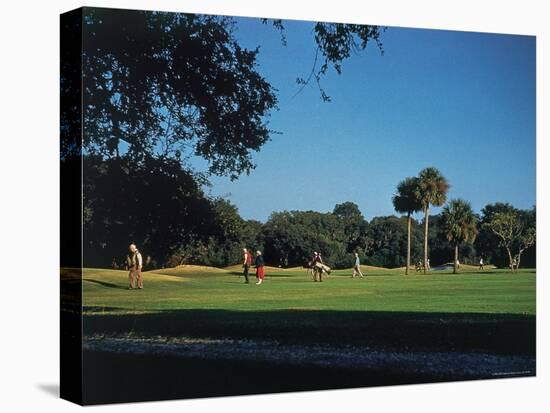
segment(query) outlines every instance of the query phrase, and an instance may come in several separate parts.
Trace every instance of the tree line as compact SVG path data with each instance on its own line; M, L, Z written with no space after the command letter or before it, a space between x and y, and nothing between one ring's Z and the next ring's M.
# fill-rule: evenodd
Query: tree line
M430 213L415 192L423 190L419 183L420 178L440 175L437 170L419 174L417 178L408 178L398 184L393 201L396 210L406 215L379 216L367 221L357 204L350 202L338 203L331 212L305 211L274 211L265 223L242 218L236 206L226 199L207 197L194 176L182 172L179 163L153 158L128 166L126 160L100 161L85 156L84 207L85 265L95 267L123 267L127 245L133 241L140 246L149 268L192 264L222 267L240 263L242 259L242 247L262 251L268 265L290 267L305 265L314 251L320 252L327 263L335 268L350 268L353 262L352 254L358 251L363 264L391 268L402 267L425 260L425 245L430 247L428 254L432 267L449 262L478 263L481 257L488 264L515 269L535 266L535 209L520 210L507 203L488 204L476 215L464 200L450 200L438 215ZM425 184L424 188L449 188L448 184ZM413 217L416 211L423 211L424 219L418 220ZM443 199L441 195L429 199Z
M508 204L500 203L486 206L479 217L473 211L469 202L462 199L452 199L445 205L450 184L437 168L430 167L423 169L416 177L408 177L398 184L396 193L393 198L394 209L398 212L407 214L407 243L406 274L409 274L411 251L411 218L413 213L422 211L424 215L423 259L422 263L424 274L428 269L431 255L429 253L429 211L431 206L444 206L442 212L437 218L440 228L440 232L453 249L453 273L457 272L459 264L459 250L462 245L474 244L479 234L484 242L483 247L478 242L479 259L487 258L488 262L493 261L496 265L503 266L503 261L498 258L494 251L495 247L502 252L506 251L508 267L514 272L520 266L522 254L536 244L536 217L535 208L528 211L521 211Z

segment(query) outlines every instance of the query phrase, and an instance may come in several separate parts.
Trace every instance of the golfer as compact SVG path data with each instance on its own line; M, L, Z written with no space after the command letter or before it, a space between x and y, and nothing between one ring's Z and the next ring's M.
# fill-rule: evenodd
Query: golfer
M360 260L359 255L356 251L355 253L355 261L353 269L353 273L352 277L355 278L358 274L362 279L363 277L363 275L360 268Z
M325 265L322 258L321 253L314 252L313 261L313 265L317 267L324 272L328 272L323 268Z
M243 250L244 254L243 261L243 274L245 278L245 283L249 284L249 280L248 276L250 267L252 263L252 255L245 247Z
M263 281L265 276L264 261L261 251L257 251L255 260L256 274L257 281L256 284L258 285L262 284Z
M484 268L484 264L483 259L484 258L480 257L479 264L479 270L483 270Z
M129 272L129 289L134 289L136 278L137 280L137 289L143 289L142 275L141 271L143 262L141 253L140 253L135 244L130 244L129 249L129 253L127 257L127 265Z
M318 260L318 262L324 265L324 262L322 258L321 253L319 253L317 254Z

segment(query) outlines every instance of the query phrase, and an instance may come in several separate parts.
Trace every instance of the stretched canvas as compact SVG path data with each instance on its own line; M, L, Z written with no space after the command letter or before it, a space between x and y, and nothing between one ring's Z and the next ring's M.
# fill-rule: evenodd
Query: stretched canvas
M535 36L354 24L84 7L61 15L60 97L61 237L61 397L81 405L532 376L536 374L535 287L536 282L535 135Z

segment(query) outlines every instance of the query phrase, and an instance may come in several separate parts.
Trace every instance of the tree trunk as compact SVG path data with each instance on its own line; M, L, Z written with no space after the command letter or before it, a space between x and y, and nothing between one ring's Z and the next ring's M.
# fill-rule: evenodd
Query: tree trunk
M509 247L506 247L507 252L509 257L509 263L510 269L511 269L513 273L515 270L513 262L513 258Z
M454 255L454 259L453 274L457 274L458 270L458 244L455 244Z
M410 213L408 213L407 230L407 252L406 267L406 271L405 275L409 274L410 263L411 249L411 223L412 219Z
M428 229L429 211L429 207L428 205L425 209L425 218L424 239L424 274L427 274L428 264Z

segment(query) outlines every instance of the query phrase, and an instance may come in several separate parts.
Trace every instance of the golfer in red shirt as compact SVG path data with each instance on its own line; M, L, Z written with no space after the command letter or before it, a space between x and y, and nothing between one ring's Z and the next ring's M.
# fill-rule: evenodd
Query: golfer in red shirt
M261 251L257 251L256 253L256 257L255 262L257 282L256 284L259 285L263 282L265 275L264 262L263 257Z

